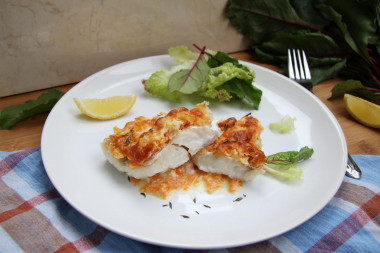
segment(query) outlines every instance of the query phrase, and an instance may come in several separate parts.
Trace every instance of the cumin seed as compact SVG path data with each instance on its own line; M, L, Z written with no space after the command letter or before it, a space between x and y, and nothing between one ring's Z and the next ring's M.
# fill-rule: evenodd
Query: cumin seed
M172 203L170 201L169 204L170 209L172 209Z
M233 201L234 202L240 201L244 198L241 197L238 198Z
M190 217L186 215L180 215L184 218L189 219Z
M124 145L129 144L127 143L131 142L131 136L128 136L124 143Z
M207 208L211 208L211 207L207 205L202 205Z
M140 194L145 197L146 197L146 194L142 192Z
M223 144L228 143L234 143L239 141L237 140L232 140L226 139L223 143Z

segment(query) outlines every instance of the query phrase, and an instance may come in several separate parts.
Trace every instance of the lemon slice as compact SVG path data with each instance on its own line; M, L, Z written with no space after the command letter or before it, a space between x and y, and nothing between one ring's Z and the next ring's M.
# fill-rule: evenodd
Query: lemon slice
M344 105L346 109L350 114L351 116L361 123L367 126L375 128L380 128L380 106L355 96L349 94L345 94L344 97Z
M121 116L127 114L133 106L136 100L136 95L126 95L122 96L114 96L106 98L98 99L94 98L80 99L74 98L74 101L80 111L84 114L92 118L103 120L113 119Z

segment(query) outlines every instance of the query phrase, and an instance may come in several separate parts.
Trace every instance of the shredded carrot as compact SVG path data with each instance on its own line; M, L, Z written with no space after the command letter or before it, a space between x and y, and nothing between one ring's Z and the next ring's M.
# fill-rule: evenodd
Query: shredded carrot
M211 194L221 189L225 186L227 186L230 193L235 193L242 187L243 183L242 181L236 179L232 179L224 175L219 174L207 173L195 168L188 170L183 166L180 167L161 173L155 175L149 178L142 180L131 178L131 181L135 187L139 187L140 192L153 195L160 198L165 199L174 192L180 190L187 190L193 187L197 187L201 182L205 187L206 192Z

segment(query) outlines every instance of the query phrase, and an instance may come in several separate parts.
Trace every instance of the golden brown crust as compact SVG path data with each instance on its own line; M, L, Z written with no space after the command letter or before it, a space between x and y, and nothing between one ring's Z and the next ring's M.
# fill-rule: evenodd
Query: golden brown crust
M130 169L140 166L152 158L168 144L180 131L192 126L202 126L211 124L212 119L212 115L205 101L204 103L197 104L194 108L190 110L184 107L180 107L176 109L171 110L168 114L162 113L151 119L143 117L139 117L132 121L127 123L123 129L114 128L114 134L105 139L106 145L109 151L115 158L128 160Z
M258 145L258 140L263 128L258 119L248 115L246 115L237 121L235 118L230 118L218 123L219 128L223 131L220 137L211 144L199 152L204 153L211 152L215 155L220 155L232 158L251 168L258 168L265 164L266 158L264 153Z

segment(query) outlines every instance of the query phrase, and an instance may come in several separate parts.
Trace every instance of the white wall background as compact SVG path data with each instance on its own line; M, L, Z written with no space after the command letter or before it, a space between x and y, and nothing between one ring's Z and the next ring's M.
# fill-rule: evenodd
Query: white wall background
M235 52L248 48L248 42L232 26L224 13L227 0L83 0L0 0L0 97L77 82L102 69L120 62L141 57L167 53L168 46L185 45L190 47L193 43L213 49L228 52Z

